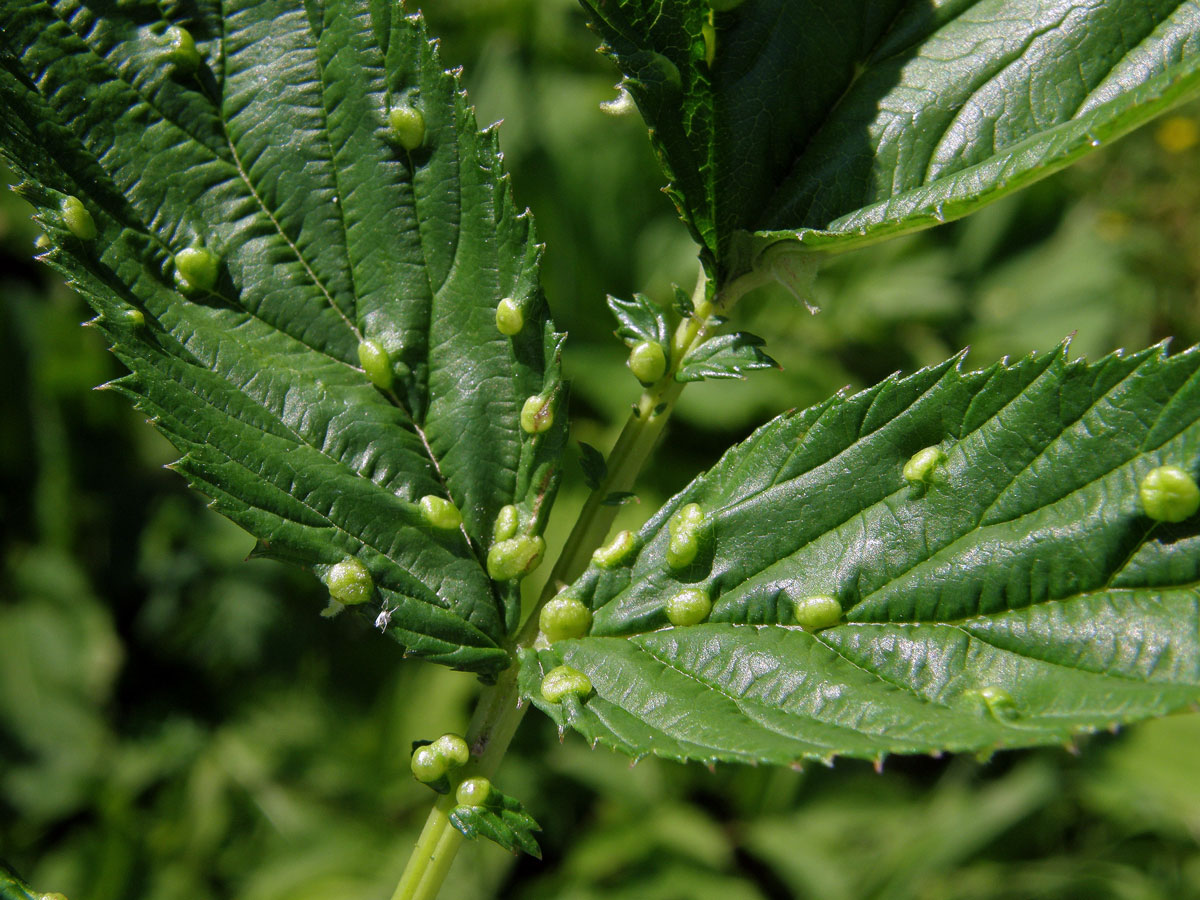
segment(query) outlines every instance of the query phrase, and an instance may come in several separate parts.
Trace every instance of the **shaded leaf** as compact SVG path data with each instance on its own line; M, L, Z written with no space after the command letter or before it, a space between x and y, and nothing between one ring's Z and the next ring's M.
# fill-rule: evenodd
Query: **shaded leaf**
M603 482L607 476L607 464L603 454L593 446L581 441L579 445L581 453L580 464L583 470L586 484L593 490L597 490Z
M693 233L726 276L742 272L764 248L779 240L798 240L808 247L838 250L956 218L1084 156L1200 90L1200 19L1193 5L1172 0L1069 0L1050 4L1029 0L965 0L937 5L924 0L749 0L714 15L707 0L584 2L645 118L670 183L669 191Z
M651 753L682 759L789 762L840 755L879 759L888 754L988 750L1068 741L1072 735L1177 710L1200 699L1200 514L1176 525L1156 524L1142 511L1138 487L1145 473L1166 463L1200 474L1200 348L1168 357L1162 347L1087 363L1056 352L968 372L959 359L773 420L664 506L642 529L634 565L608 571L592 566L569 590L594 609L591 636L523 654L522 691L557 722L636 756ZM694 560L680 569L668 566L668 521L681 507L695 503L703 514ZM588 675L595 692L583 701L548 704L538 690L543 672L564 663ZM705 624L669 628L665 602L683 590L706 591L713 607ZM811 632L797 625L797 601L818 596L834 598L843 610L842 624ZM915 452L932 445L946 454L925 483L910 485L901 471Z

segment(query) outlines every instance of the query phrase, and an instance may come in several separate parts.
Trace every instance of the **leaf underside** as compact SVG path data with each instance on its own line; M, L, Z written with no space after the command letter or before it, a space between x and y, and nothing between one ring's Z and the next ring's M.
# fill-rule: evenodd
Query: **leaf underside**
M389 633L417 655L487 674L508 664L502 644L518 623L519 597L515 584L493 584L482 565L496 512L516 503L524 531L541 531L555 490L566 421L533 439L518 427L521 404L533 393L564 400L557 362L558 343L538 283L539 253L529 216L514 207L493 131L480 132L454 73L444 71L420 18L379 0L195 2L166 15L155 3L4 0L0 47L0 108L5 156L27 181L18 188L35 206L52 246L42 257L96 308L96 321L131 374L115 382L184 454L174 466L223 513L260 539L258 553L313 567L319 574L349 556L367 565L376 588L368 615L390 610ZM213 291L184 293L176 286L173 255L201 244L221 260ZM388 136L388 111L402 102L424 112L425 142L411 153ZM374 388L358 363L359 341L374 341L387 350L396 380L390 392ZM416 502L426 495L450 498L463 513L463 529L435 532L423 520ZM99 234L85 241L68 231L58 209L65 194L79 197ZM167 27L188 28L202 59L196 71L172 59ZM495 328L495 305L510 296L524 307L525 328L511 339Z
M781 240L799 240L806 247L838 251L958 217L1071 163L1200 90L1200 4L1175 0L957 0L938 4L916 0L747 0L731 10L712 14L713 40L702 36L712 10L706 0L664 4L655 0L583 0L610 53L615 57L645 118L680 212L724 278L739 274L763 248Z
M524 654L521 691L560 724L637 757L649 753L678 759L786 763L844 755L879 760L886 754L992 750L1064 742L1074 735L1180 710L1200 698L1200 514L1177 524L1157 523L1143 513L1137 487L1149 469L1170 463L1200 477L1200 347L1169 357L1162 347L1095 362L1069 361L1064 349L979 371L963 371L960 358L766 424L673 499L641 530L637 554L624 569L590 568L568 591L594 609L591 635ZM705 511L705 538L692 565L674 570L666 562L669 517L689 502ZM589 675L595 693L552 705L539 694L542 674L564 663ZM707 590L714 608L704 625L670 627L664 601L688 587ZM795 625L794 598L832 595L844 609L843 623L811 633ZM900 472L913 453L933 445L946 453L927 484L908 484ZM986 688L1008 693L1012 707L991 707L980 699Z

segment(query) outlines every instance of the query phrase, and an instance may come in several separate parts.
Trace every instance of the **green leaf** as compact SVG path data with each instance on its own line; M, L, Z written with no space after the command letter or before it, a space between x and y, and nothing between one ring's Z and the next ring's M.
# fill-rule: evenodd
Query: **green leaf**
M61 895L46 895L35 892L1 861L0 863L0 900L45 900L61 898Z
M482 806L456 806L448 816L456 829L468 838L475 839L481 836L514 853L520 851L539 859L541 855L540 847L532 833L541 830L537 822L525 810L519 801L492 786L486 804Z
M660 307L643 294L635 294L632 300L624 300L610 295L607 299L607 304L618 322L617 336L631 347L642 342L655 342L669 347L670 330L664 312Z
M749 332L714 336L693 349L683 360L675 376L676 380L682 382L700 381L706 378L744 378L746 372L768 368L779 368L779 364L762 350L763 339Z
M526 531L542 530L556 486L566 416L537 438L524 434L517 423L524 400L535 393L563 405L555 335L538 284L539 252L529 216L514 207L493 131L479 131L454 73L446 72L420 18L383 3L355 0L189 3L168 23L154 6L3 1L0 37L0 123L5 156L26 179L21 188L54 246L43 256L97 309L96 323L132 374L114 383L184 452L175 467L225 514L260 539L258 553L313 567L321 575L349 557L367 566L378 602L392 614L386 632L420 656L487 674L507 665L503 643L519 616L519 587L491 583L482 564L498 509L516 503ZM464 516L463 529L438 531L424 521L417 503L426 495L451 499ZM522 304L525 327L513 338L498 332L494 309L507 296ZM71 232L60 211L65 197L77 197L95 225L95 238ZM420 111L423 134L392 135L388 111L402 105ZM185 27L199 56L180 59L167 28Z
M579 445L581 453L580 464L584 474L586 484L593 490L597 491L607 476L607 463L603 454L593 446L580 440Z
M590 636L524 654L521 692L561 724L634 755L653 753L674 758L782 763L842 755L879 759L886 754L976 751L1065 742L1074 735L1177 710L1200 699L1200 514L1176 525L1156 523L1141 508L1138 485L1147 472L1165 463L1200 472L1200 347L1168 358L1162 347L1087 364L1060 351L966 372L959 359L769 422L663 507L641 531L634 565L607 570L592 566L568 591L594 610ZM668 565L669 523L679 508L697 503L698 554L679 569ZM562 664L581 671L595 688L590 697L548 704L538 690L543 673ZM668 628L667 599L694 588L707 593L713 604L707 623ZM840 604L843 623L813 631L797 627L798 606L809 597ZM946 455L918 485L901 474L911 455L932 445Z
M984 204L1073 162L1200 90L1200 21L1191 5L1168 0L1071 0L1050 4L1027 0L964 0L935 4L925 0L746 0L728 11L712 13L707 0L663 4L654 0L583 0L645 118L670 183L669 191L694 234L727 277L741 272L767 246L781 240L799 240L805 247L839 250L964 216ZM706 42L703 32L711 20L713 38Z

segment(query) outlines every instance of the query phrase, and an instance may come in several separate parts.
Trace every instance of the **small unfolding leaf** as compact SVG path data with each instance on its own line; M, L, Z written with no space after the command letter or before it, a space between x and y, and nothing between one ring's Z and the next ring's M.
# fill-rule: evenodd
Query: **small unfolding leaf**
M607 297L607 304L619 323L615 334L631 347L646 342L651 342L666 346L669 341L669 327L664 311L644 294L635 294L630 301L611 296Z
M975 371L964 370L961 358L778 418L759 429L658 511L639 533L639 553L628 567L591 567L566 590L593 610L590 633L522 654L521 692L560 724L636 756L649 753L681 759L790 763L843 755L880 760L885 754L972 751L1063 743L1075 735L1172 712L1200 701L1200 516L1161 522L1144 507L1141 486L1149 473L1169 466L1192 473L1200 463L1200 347L1170 356L1160 347L1092 362L1069 359L1065 349ZM678 520L693 504L703 512L705 544L683 568L670 564ZM549 703L540 691L543 678L564 665L588 678L592 691L574 702ZM936 476L914 487L903 471L915 452L939 447ZM671 614L671 600L701 591L712 603L706 619Z
M675 376L676 380L683 382L699 381L708 378L744 378L746 372L769 368L779 368L779 364L761 349L764 343L763 339L753 334L741 332L711 337L687 354Z
M483 805L457 805L449 815L450 821L459 832L471 839L483 837L514 853L523 852L536 858L541 859L541 850L533 834L541 828L518 800L498 790L492 785L486 795L486 800Z

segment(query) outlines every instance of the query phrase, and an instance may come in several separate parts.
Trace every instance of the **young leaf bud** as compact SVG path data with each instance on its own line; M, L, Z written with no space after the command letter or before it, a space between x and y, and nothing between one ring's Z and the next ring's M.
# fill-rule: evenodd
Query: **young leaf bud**
M433 495L426 495L419 500L419 507L424 518L432 527L443 530L450 530L459 528L462 523L462 516L457 507L449 500Z
M498 303L495 318L497 329L506 336L513 336L519 333L524 327L524 314L519 304L512 298L504 298Z
M447 760L431 745L424 745L414 750L410 762L410 767L414 776L419 782L427 784L437 781L446 773L448 766Z
M644 341L633 347L629 356L628 365L637 379L645 385L658 381L664 374L666 370L666 358L662 345L656 341Z
M505 581L525 576L535 569L540 562L545 548L545 542L541 537L524 535L497 542L489 549L487 560L488 575L495 581Z
M549 642L585 636L591 625L592 615L588 607L577 598L560 596L552 599L543 607L539 615L539 628Z
M343 605L355 605L369 601L372 597L374 589L373 578L365 566L355 558L349 557L332 567L325 576L324 580L332 598Z
M167 29L165 34L169 43L168 58L180 71L189 73L198 69L202 62L202 58L196 47L192 35L184 28L180 26L172 26Z
M816 631L836 625L842 620L842 610L841 605L836 598L826 595L819 595L799 598L794 601L794 616L797 624L809 631Z
M493 539L497 542L508 540L516 535L519 527L519 514L517 508L513 505L506 505L500 509L493 527Z
M471 778L467 778L457 786L455 798L457 803L462 806L473 807L483 806L487 801L491 792L491 783L486 777L477 776Z
M406 150L411 152L421 147L424 142L426 134L425 120L420 110L413 106L403 103L392 108L388 115L388 124L393 139Z
M470 760L470 750L466 740L457 734L447 733L435 740L430 746L445 760L448 767L456 768L464 765Z
M98 232L93 218L82 202L76 196L66 196L60 203L60 211L64 225L77 238L81 240L90 240L95 238Z
M636 546L636 538L632 531L624 530L613 537L610 542L594 551L592 555L593 562L601 568L608 569L615 568L628 558Z
M914 454L905 464L902 471L903 477L911 484L915 485L930 482L935 468L946 460L946 455L939 447L931 446L923 449Z
M174 256L175 272L175 281L180 288L188 292L206 292L212 290L217 281L219 270L219 260L213 253L203 247L188 247Z
M560 702L569 695L575 695L582 699L592 692L591 682L587 675L569 666L563 665L552 670L545 675L541 687L541 692L544 699L552 703Z
M523 430L530 434L538 434L547 431L552 425L554 420L552 405L549 399L539 395L532 395L525 401L520 416L520 424Z
M679 626L690 626L699 624L706 620L712 609L712 603L706 591L696 588L684 590L668 599L666 605L667 616L672 625Z
M1200 488L1189 473L1177 466L1162 466L1148 472L1141 482L1139 489L1140 500L1146 515L1155 520L1176 523L1188 519L1200 509Z

